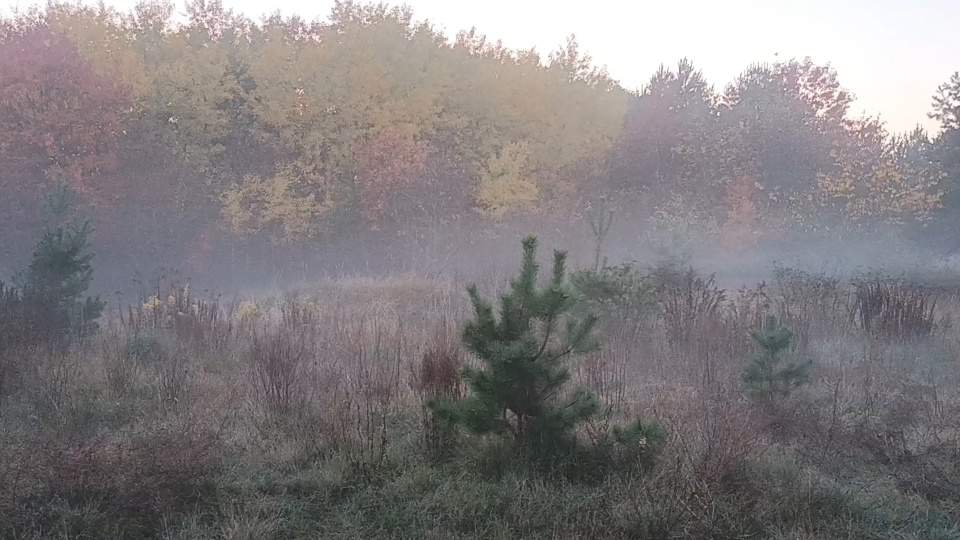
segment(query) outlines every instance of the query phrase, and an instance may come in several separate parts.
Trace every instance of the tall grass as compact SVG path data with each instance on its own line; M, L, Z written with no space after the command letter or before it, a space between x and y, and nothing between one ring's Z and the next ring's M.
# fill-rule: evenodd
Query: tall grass
M180 293L146 295L89 341L62 352L39 349L0 352L9 366L0 399L0 538L892 538L960 538L960 365L943 315L959 308L956 297L907 283L843 282L837 278L786 271L775 274L773 283L731 292L688 269L649 276L657 284L651 324L619 325L604 333L604 347L579 359L572 376L599 395L605 414L578 434L586 440L606 432L612 424L638 416L658 420L668 433L659 454L643 468L619 469L608 475L566 474L591 465L586 461L567 464L562 475L543 475L498 443L448 431L424 406L430 399L464 397L458 371L472 360L459 345L459 330L469 307L461 289L445 281L352 278L291 292L278 298L248 298L228 306ZM804 338L795 352L815 359L810 385L771 408L758 408L745 398L739 377L752 350L748 334L772 312Z

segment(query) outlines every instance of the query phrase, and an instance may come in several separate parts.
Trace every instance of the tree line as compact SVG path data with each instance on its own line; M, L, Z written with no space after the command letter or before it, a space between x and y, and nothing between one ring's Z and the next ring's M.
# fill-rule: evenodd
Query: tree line
M0 213L6 225L0 248L12 254L39 221L41 194L53 181L66 180L96 223L99 244L163 253L182 261L203 250L212 237L243 243L318 245L359 231L388 235L424 224L470 219L493 224L520 215L567 215L602 197L619 203L621 214L652 215L689 222L700 232L740 246L790 229L832 234L890 228L947 238L960 209L960 77L955 74L934 95L930 114L941 123L941 133L890 134L878 119L851 115L852 97L831 67L803 59L751 66L724 88L716 89L689 60L661 67L639 91L625 89L581 50L574 37L545 57L532 50L513 50L470 29L449 38L405 8L338 1L325 22L272 15L256 21L226 9L218 0L188 0L185 20L177 22L173 3L148 0L126 13L103 6L51 3L0 20Z

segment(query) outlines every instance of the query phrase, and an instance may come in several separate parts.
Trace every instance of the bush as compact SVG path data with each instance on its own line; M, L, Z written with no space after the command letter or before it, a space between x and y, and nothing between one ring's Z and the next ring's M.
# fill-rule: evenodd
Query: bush
M430 457L436 461L444 461L450 457L455 443L455 433L450 424L437 416L429 407L430 402L438 400L459 401L463 396L463 383L460 377L460 371L465 361L463 352L456 341L449 338L448 334L444 331L438 334L434 341L423 354L417 377L417 391L424 406L423 416L424 426L424 441Z
M654 269L652 274L656 287L660 307L669 343L674 349L681 349L687 344L693 342L694 335L700 330L699 325L705 321L720 320L722 311L727 302L726 291L715 286L715 276L702 277L692 268L685 268L674 265L664 265Z
M618 266L604 266L596 270L586 270L572 273L570 283L578 295L577 312L583 316L590 313L597 313L604 327L630 322L637 323L643 320L655 311L657 305L654 284L629 262Z
M806 383L809 379L810 361L784 363L783 356L790 348L794 334L788 329L780 325L775 316L768 316L765 330L751 331L751 336L761 351L749 358L743 377L749 394L753 397L765 400L789 395L792 390Z
M18 445L12 449L18 467L0 471L0 501L0 512L10 519L0 520L0 537L49 537L54 529L65 538L155 538L165 520L196 510L212 492L214 478L220 463L221 446L215 433L193 425L150 425L142 432L123 437L112 435L85 436L75 439L45 437L34 443Z
M134 360L146 364L158 364L167 358L169 354L166 346L157 335L151 332L139 331L128 337L124 351L125 355Z
M625 459L628 463L636 462L648 463L657 453L667 437L666 430L657 422L646 422L642 419L638 418L628 425L614 427L612 433L617 449L621 454L621 459Z
M926 291L898 280L875 278L857 280L853 311L851 315L861 328L872 337L900 341L918 340L930 336L935 328L935 299Z

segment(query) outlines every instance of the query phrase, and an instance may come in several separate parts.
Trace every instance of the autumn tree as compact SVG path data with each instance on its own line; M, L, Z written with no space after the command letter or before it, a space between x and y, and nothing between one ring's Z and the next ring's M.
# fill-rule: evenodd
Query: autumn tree
M831 157L834 140L843 128L845 115L852 96L839 85L836 73L828 66L817 66L808 59L768 65L757 65L748 69L725 91L720 115L722 128L737 144L732 148L735 156L724 172L731 178L744 175L755 177L767 195L767 202L777 208L785 208L790 199L806 192L813 186L818 174L832 170L834 163Z
M662 65L638 95L632 97L625 121L625 133L618 143L613 166L614 186L622 189L651 188L658 192L681 190L687 193L709 181L709 138L715 124L714 95L702 74L688 59L682 59L675 69Z
M4 127L0 134L0 158L9 172L24 174L37 179L53 170L62 171L72 186L81 192L106 196L105 190L99 190L93 179L96 173L115 167L118 159L117 152L124 138L124 113L130 106L130 99L125 90L114 82L98 75L80 55L76 46L68 39L45 26L36 26L3 41L0 50L0 114ZM14 187L7 194L31 186L29 182Z
M108 174L118 166L125 143L127 114L131 106L129 93L114 80L99 75L81 55L74 43L42 22L26 21L0 39L0 184L3 194L0 210L12 234L4 235L3 244L8 253L20 252L28 240L14 231L25 233L36 227L40 194L53 176L62 176L82 195L84 203L108 210L123 190Z
M851 97L832 68L804 59L750 67L719 95L689 60L658 70L638 93L627 92L570 37L550 53L511 49L471 28L448 37L404 7L337 1L326 20L311 22L274 13L257 22L230 10L219 0L190 0L181 21L171 0L145 0L126 13L103 6L53 3L0 19L0 186L5 189L0 214L22 231L37 224L39 193L49 174L62 173L79 194L79 204L91 209L104 250L140 265L165 257L178 261L227 243L330 243L361 234L437 247L453 222L503 223L532 214L562 216L603 195L619 203L623 215L653 215L655 222L698 236L718 229L732 245L750 245L761 232L802 228L816 232L907 224L947 233L959 205L955 187L960 167L957 75L937 90L932 116L942 123L941 135L896 137L875 120L849 116ZM29 242L13 233L4 236L5 245Z
M945 175L944 184L945 195L943 200L944 210L938 214L931 228L931 232L938 239L936 243L950 249L960 248L960 241L956 234L956 225L960 220L960 73L955 72L948 81L938 87L932 101L932 111L929 116L940 122L941 132L931 140L933 161L938 169Z

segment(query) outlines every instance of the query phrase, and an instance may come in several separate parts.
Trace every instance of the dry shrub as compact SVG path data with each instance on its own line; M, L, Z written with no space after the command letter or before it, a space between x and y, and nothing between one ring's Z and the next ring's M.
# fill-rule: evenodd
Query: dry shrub
M730 306L730 314L740 327L750 329L762 329L772 308L772 301L767 292L766 283L762 282L754 288L741 287L731 299Z
M249 356L255 397L264 415L271 420L284 420L303 411L306 397L302 381L305 371L315 360L315 334L309 327L281 324L280 328L260 330L251 336Z
M931 336L935 326L935 309L936 299L921 287L908 284L900 280L875 277L855 281L854 303L850 317L866 333L873 338L888 341L913 341Z
M24 392L36 410L42 412L49 417L57 416L70 406L74 388L83 376L84 359L79 353L41 346L21 350L22 372L22 383Z
M425 447L434 460L442 460L450 457L454 443L454 433L433 414L428 405L433 401L446 400L456 401L462 399L464 392L464 387L460 372L465 363L465 356L463 350L448 325L444 324L436 333L433 340L424 352L415 379L415 390L421 403Z
M218 297L205 300L193 297L188 286L170 285L168 294L164 295L162 282L158 281L154 295L141 294L138 305L128 306L126 317L121 314L120 322L132 332L166 330L171 331L178 344L191 347L197 352L216 352L225 350L231 341L234 333L233 320L221 308Z
M726 291L715 286L715 276L702 277L692 269L680 270L673 268L657 268L653 274L657 284L659 305L669 344L675 349L682 350L690 343L697 334L698 324L710 319L720 318L723 306L726 301Z
M36 375L36 368L33 364L33 358L44 355L44 348L34 345L27 345L17 343L6 347L0 346L0 397L14 394L23 389L32 379L31 375Z
M577 367L580 379L585 386L594 392L609 414L621 412L626 406L628 365L631 355L636 350L631 345L631 337L625 332L621 331L613 334L604 346L592 353L583 355Z
M138 363L133 359L127 355L120 353L105 355L105 362L104 367L107 390L110 396L115 399L122 399L131 394L138 381L140 369Z
M112 536L130 538L154 536L163 520L175 514L191 511L212 490L212 479L219 460L219 442L213 432L191 426L152 425L131 436L112 434L70 439L49 435L17 446L12 453L17 467L3 469L6 478L0 478L0 505L16 509L16 513L7 515L15 522L6 524L8 531L22 534L56 530L68 537L97 537Z
M17 290L9 288L0 280L0 396L4 395L16 377L20 368L20 356L23 351L23 338L24 332L23 323L19 308L20 304Z
M865 359L859 369L831 374L821 393L803 407L802 413L793 419L790 432L800 436L792 442L801 456L815 463L823 470L843 471L850 463L865 464L892 481L904 492L916 494L933 501L955 501L960 499L960 422L956 402L956 387L918 381L900 370L879 371L871 359Z
M356 309L367 312L376 311L388 306L399 315L420 315L426 312L447 311L454 308L455 304L462 303L460 287L446 280L426 279L421 277L400 275L374 278L366 277L354 277L338 281L338 292L339 301Z
M155 366L156 380L156 386L159 399L164 406L174 406L180 404L187 395L190 378L190 360L189 352L181 349L170 355Z
M710 393L695 391L662 393L656 405L656 417L661 418L667 427L675 454L689 476L707 492L723 488L735 487L744 477L749 457L754 455L762 441L760 431L736 388Z
M130 395L141 384L145 384L154 390L158 399L164 407L177 404L186 396L190 375L190 364L191 350L175 342L173 346L177 350L171 351L166 337L158 332L140 330L128 335L118 328L110 328L101 335L99 351L103 360L104 375L108 392L114 399L121 399Z
M797 269L777 266L774 270L774 278L777 308L781 321L795 333L795 349L802 351L807 350L812 334L817 331L830 331L835 334L844 335L849 319L850 294L848 288L842 284L840 278L822 273L816 274Z
M16 375L19 363L18 361L19 355L18 351L10 348L0 347L0 398L11 391L12 382Z
M368 321L362 318L349 330L351 359L346 363L350 371L346 378L344 403L349 404L350 414L340 422L341 439L350 462L363 473L370 473L376 470L384 463L388 444L388 419L399 411L400 381L403 359L406 353L406 336L401 322L387 323L378 317Z
M447 325L443 325L423 354L417 379L417 391L427 399L446 397L458 400L462 395L464 390L462 381L460 377L460 371L464 364L464 353L458 341Z
M280 311L280 326L288 328L315 328L320 324L319 320L322 314L321 310L317 302L313 299L296 291L292 291L284 294L279 305Z
M740 369L743 356L749 349L749 339L739 320L740 316L728 300L726 291L717 287L713 276L703 278L692 269L680 270L668 267L655 269L654 276L657 283L662 325L670 352L674 354L685 368L687 377L696 380L704 388L721 385L728 381Z

